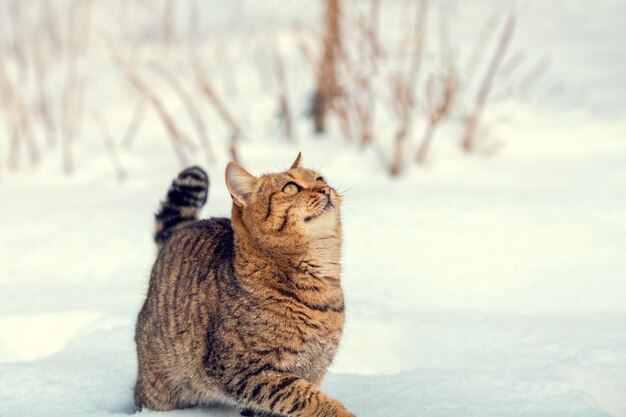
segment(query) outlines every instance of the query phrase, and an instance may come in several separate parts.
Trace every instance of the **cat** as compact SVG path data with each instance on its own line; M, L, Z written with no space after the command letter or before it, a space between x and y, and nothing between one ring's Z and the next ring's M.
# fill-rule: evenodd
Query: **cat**
M138 317L135 336L138 358L138 376L135 389L135 407L162 411L196 406L227 405L237 406L245 416L354 417L342 404L317 389L337 350L344 324L344 297L340 281L341 222L340 217L341 195L317 172L301 167L303 157L300 153L288 171L255 177L238 164L231 161L225 169L226 184L233 201L231 218L196 219L207 199L209 178L199 166L186 169L174 180L156 217L155 240L159 253L152 270L147 297Z

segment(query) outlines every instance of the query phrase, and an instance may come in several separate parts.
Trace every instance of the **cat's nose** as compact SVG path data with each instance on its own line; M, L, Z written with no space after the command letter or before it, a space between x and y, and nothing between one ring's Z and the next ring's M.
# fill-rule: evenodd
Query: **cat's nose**
M328 196L329 196L331 192L331 188L328 186L323 186L318 189L318 192L322 193Z

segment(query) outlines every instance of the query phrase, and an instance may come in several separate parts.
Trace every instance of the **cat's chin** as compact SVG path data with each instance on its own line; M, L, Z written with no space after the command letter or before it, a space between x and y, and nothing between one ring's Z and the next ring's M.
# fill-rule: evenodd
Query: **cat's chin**
M329 207L324 209L314 216L304 218L304 224L306 228L313 232L318 231L327 230L335 228L337 221L337 208L333 207Z
M331 198L329 198L326 202L326 204L315 214L304 218L304 223L308 223L315 220L325 216L329 214L330 213L334 213L336 209L335 204L333 203Z

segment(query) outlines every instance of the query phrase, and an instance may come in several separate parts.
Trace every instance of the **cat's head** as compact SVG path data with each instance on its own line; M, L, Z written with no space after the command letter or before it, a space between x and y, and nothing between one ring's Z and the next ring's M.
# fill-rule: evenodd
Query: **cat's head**
M319 172L301 167L303 158L300 153L288 171L277 173L267 174L257 177L251 174L238 164L231 161L226 168L226 183L233 200L233 223L240 220L250 236L260 244L277 247L296 244L305 240L340 234L340 208L342 198L327 182Z

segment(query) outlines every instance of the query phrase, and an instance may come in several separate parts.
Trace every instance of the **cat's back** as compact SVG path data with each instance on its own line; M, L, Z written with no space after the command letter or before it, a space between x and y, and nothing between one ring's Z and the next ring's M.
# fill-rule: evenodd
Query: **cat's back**
M166 320L169 326L158 325L162 331L168 326L174 334L176 325L187 324L187 320L200 313L198 306L202 304L202 309L210 307L209 298L214 297L216 282L220 277L232 275L233 235L230 219L224 218L213 218L194 222L175 231L159 252L152 270L146 301L139 317L139 329L147 321L158 323L171 315L171 320ZM164 334L170 333L164 330Z
M135 338L141 375L138 384L138 392L143 393L146 388L141 385L153 381L167 381L177 384L186 384L198 378L202 360L206 353L206 333L213 325L216 312L219 308L220 294L218 280L226 281L232 274L233 234L230 220L226 218L214 218L190 223L174 231L162 247L153 266L147 297L137 319Z
M217 267L224 263L230 263L233 255L233 232L230 219L226 218L213 218L194 222L174 232L169 240L161 250L158 255L153 272L153 277L176 275L187 276L202 272L208 268Z

